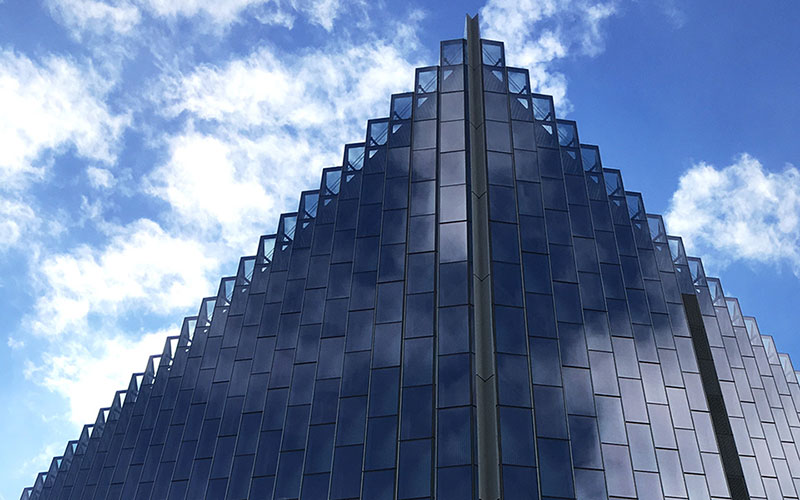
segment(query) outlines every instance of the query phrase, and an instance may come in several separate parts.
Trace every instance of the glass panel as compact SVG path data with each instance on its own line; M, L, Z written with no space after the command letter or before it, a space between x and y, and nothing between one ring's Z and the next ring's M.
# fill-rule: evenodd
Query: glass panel
M575 124L572 122L559 121L557 124L559 143L563 147L578 147L577 130Z
M459 65L464 63L464 40L460 39L458 40L446 41L441 43L441 54L440 63L442 66Z
M541 121L550 121L554 120L554 116L552 102L550 98L543 96L534 96L532 99L533 102L534 118Z
M423 94L437 92L438 71L435 67L430 69L417 69L417 81L416 90L417 94Z
M503 44L499 42L491 42L493 41L482 40L482 56L483 64L490 66L504 66Z
M606 191L608 196L624 196L624 191L620 171L604 169L603 171L603 175L606 186Z
M528 73L526 70L514 69L508 69L508 88L510 93L521 94L525 94L529 92L528 77Z
M599 172L601 168L599 152L597 148L589 146L581 146L581 158L584 171L588 172L590 171L595 172Z
M379 122L370 122L369 127L369 138L370 146L378 146L385 145L387 141L388 133L388 121L381 121Z
M411 118L411 114L413 97L409 94L404 94L400 95L393 95L391 104L392 110L392 120L403 120Z

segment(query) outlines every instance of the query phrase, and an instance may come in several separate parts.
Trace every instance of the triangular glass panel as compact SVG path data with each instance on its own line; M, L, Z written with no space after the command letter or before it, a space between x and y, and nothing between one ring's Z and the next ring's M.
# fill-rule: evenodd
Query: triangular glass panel
M748 337L753 345L758 345L761 338L762 337L756 321L754 317L745 317L744 320L745 325L748 335Z
M726 304L729 314L733 326L745 326L743 318L739 304L737 298L732 298L726 297Z

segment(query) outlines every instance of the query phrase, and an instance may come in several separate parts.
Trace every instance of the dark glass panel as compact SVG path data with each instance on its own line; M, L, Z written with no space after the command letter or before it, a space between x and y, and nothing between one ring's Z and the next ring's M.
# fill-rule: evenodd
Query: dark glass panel
M435 148L436 146L436 120L426 120L424 121L415 121L413 125L412 132L413 149L417 150Z
M569 245L571 244L571 234L568 213L554 210L545 210L545 216L547 223L547 235L550 243Z
M351 352L369 349L372 343L372 335L373 313L372 309L363 311L350 312L347 329L346 344L346 351Z
M537 436L544 437L562 438L567 439L567 425L564 405L563 392L561 388L548 386L534 385L534 410Z
M495 222L491 222L492 259L496 261L518 263L519 261L519 242L517 234L517 226L513 224Z
M526 307L528 330L529 335L556 338L556 327L552 295L527 293L526 296L527 307Z
M431 440L405 441L400 443L400 459L398 475L398 499L407 499L430 496L431 492Z
M400 148L391 148L388 153L387 160L387 177L407 177L409 170L409 147L402 147Z
M386 180L386 190L384 204L384 209L388 210L389 209L406 208L408 203L408 177L401 177Z
M490 184L495 184L509 186L513 186L513 177L512 158L511 154L492 152L488 152L487 157L488 180Z
M338 424L336 442L337 446L363 443L364 437L364 429L366 417L366 409L367 397L348 397L340 399L338 417Z
M410 218L409 226L409 253L428 251L434 251L434 234L435 216L418 216Z
M365 469L370 470L394 468L395 460L397 440L397 416L387 416L389 417L371 418L368 420L367 431L365 461Z
M577 278L572 247L567 245L558 245L554 244L550 246L550 257L553 280L562 281L577 283Z
M331 379L329 380L320 380L315 383L314 399L312 407L312 424L329 423L335 422L338 402L340 379Z
M372 364L374 368L394 366L399 366L400 362L400 351L402 323L393 323L376 325L375 330L375 340Z
M454 263L441 264L439 270L439 306L448 306L468 303L468 283L467 262L456 262Z
M597 427L596 418L585 416L569 416L569 426L571 438L573 463L575 467L595 468L597 469L602 468L602 463L599 437Z
M504 152L511 153L511 140L509 130L509 126L507 122L491 121L486 121L485 123L487 143L487 149L493 151Z
M383 244L402 243L406 241L406 228L407 216L405 210L393 210L389 211L384 211L384 219L382 240Z
M430 214L435 213L436 201L435 181L429 181L427 182L416 182L411 184L411 216Z
M433 331L433 325L434 293L427 293L406 296L406 325L405 338L418 337L432 335Z
M557 497L573 497L573 490L572 469L570 461L569 441L550 439L537 439L541 477L541 490L543 495Z
M578 415L585 415L590 416L595 415L594 400L592 392L591 376L589 369L573 368L567 368L565 367L563 371L565 394L566 392L566 405L568 413Z
M537 338L530 338L530 350L532 379L535 384L541 384L559 386L561 385L561 370L559 360L558 344L555 339Z
M580 292L583 307L587 309L604 310L606 307L604 297L602 281L600 275L595 273L579 272Z
M465 152L452 152L450 153L444 153L440 154L440 185L449 185L460 184L466 182Z
M433 401L432 386L427 386L407 387L402 389L401 422L401 439L410 439L423 438L432 436L432 424L433 420L432 409Z
M515 306L522 306L522 287L519 266L510 264L495 262L492 269L493 273L492 279L494 295L494 300L496 304Z
M535 139L534 124L530 122L513 120L512 123L512 131L514 148L524 150L536 150Z
M471 407L464 407L438 411L437 458L437 466L442 467L460 465L466 465L471 463Z
M407 339L404 343L403 366L403 386L429 385L433 383L433 337L423 337L425 338Z
M438 371L438 403L440 408L452 406L458 406L470 404L471 400L471 391L470 387L471 375L470 360L469 355L459 354L446 356L439 356Z
M469 321L469 309L465 306L440 308L439 313L438 348L440 354L448 354L469 352L470 348Z
M370 388L369 417L378 417L398 414L399 381L399 368L386 368L373 370Z
M432 180L436 178L436 150L424 150L422 151L414 151L413 155L411 181Z
M526 343L527 338L524 321L523 309L519 308L513 308L500 306L496 306L494 311L495 325L495 338L496 348L498 352L517 354L527 354Z
M440 188L440 222L445 222L466 220L467 212L467 208L466 185L462 184Z
M391 283L385 283L378 285L378 299L376 318L376 322L383 323L402 321L403 317L403 282L393 282Z
M545 235L545 227L544 218L538 217L520 216L519 224L520 228L521 244L522 250L532 252L547 253L547 243Z
M467 259L467 227L466 222L443 224L439 226L440 245L439 254L440 262L450 262L463 261Z
M381 248L380 256L379 277L379 281L384 282L402 280L405 275L405 245L401 244L397 245L386 245Z
M392 500L394 495L394 470L383 470L379 471L373 471L365 472L363 483L362 498L368 498L378 500ZM316 498L325 498L325 496L313 497Z
M540 180L539 173L538 157L536 152L519 150L514 151L515 171L517 180L526 181L533 181L537 182Z
M530 388L528 366L526 356L503 354L497 354L498 390L498 402L502 405L530 407Z
M517 184L517 194L519 198L519 213L522 215L529 215L540 216L544 215L542 201L541 185L538 183L519 181Z
M460 120L464 119L464 92L453 92L440 95L440 121ZM463 124L462 123L461 134L463 137L464 133Z
M331 482L331 499L341 499L357 497L360 493L361 480L361 469L363 446L347 446L335 448L333 475Z
M522 408L500 407L499 411L500 425L502 464L534 466L535 462L534 437L533 437L532 414L529 409Z
M369 351L347 353L345 357L342 381L342 397L360 395L366 395L369 379L369 371L370 355Z
M309 429L305 468L305 473L329 472L331 468L331 464L333 448L333 443L335 424L312 426Z
M484 92L484 99L485 119L490 120L494 120L503 122L507 122L509 118L507 96L503 94L491 92Z
M463 120L457 120L459 121L445 122L440 123L440 151L443 152L465 150L465 144L466 134ZM463 111L461 113L463 116Z
M437 499L442 500L461 500L473 498L473 484L472 467L449 467L437 469Z

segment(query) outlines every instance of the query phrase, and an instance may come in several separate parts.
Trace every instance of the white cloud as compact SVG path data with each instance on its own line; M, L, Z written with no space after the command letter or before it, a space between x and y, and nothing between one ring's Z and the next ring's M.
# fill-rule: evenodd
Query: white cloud
M175 325L167 329L135 336L112 335L108 332L101 332L88 338L64 343L56 353L46 352L43 357L43 362L38 365L28 362L25 372L26 379L32 380L67 399L70 407L69 418L73 424L78 425L94 422L99 409L110 405L115 391L127 389L131 374L144 371L148 356L161 353L167 336L179 334L179 325Z
M38 229L41 223L39 219L31 206L19 199L4 196L0 192L0 252L1 252L19 244L22 236Z
M693 166L681 176L678 189L673 195L665 219L670 232L683 237L688 251L698 253L714 265L721 266L737 260L776 264L788 264L800 278L800 173L794 166L788 166L781 172L770 172L756 159L743 153L730 165L720 168L702 162ZM705 255L713 249L712 255Z
M98 167L91 166L87 168L86 173L90 183L95 189L103 188L107 189L113 187L116 179L111 171L107 169Z
M22 348L25 346L25 342L22 340L17 339L11 336L9 336L7 340L7 346L13 350L17 350Z
M199 299L214 288L209 278L209 271L217 271L218 259L209 255L210 245L204 246L189 238L167 233L161 226L151 220L140 219L127 226L110 226L111 235L109 243L100 249L82 245L68 252L48 255L34 273L35 284L39 292L32 316L26 320L33 333L52 338L65 334L80 335L87 333L89 317L111 318L132 311L162 314L178 311L199 303Z
M200 29L223 30L239 21L248 13L264 25L278 25L291 28L298 15L305 16L310 22L330 31L345 4L338 0L48 0L48 5L56 18L70 28L78 38L85 32L131 35L147 15L164 21L200 17L211 24L199 24Z
M169 117L187 117L186 128L168 140L168 159L148 177L148 192L168 202L176 221L191 221L240 252L249 252L257 235L273 231L279 210L294 210L301 190L318 187L321 167L340 164L344 143L364 141L366 119L388 115L391 93L406 91L413 87L414 66L401 43L394 45L382 40L371 40L359 45L335 45L326 50L284 57L269 48L258 49L246 58L233 60L221 66L205 65L173 81L166 92L163 107Z
M65 24L75 29L77 33L87 31L104 32L108 31L123 34L131 32L141 19L141 11L128 0L47 0L47 4L54 15Z
M74 147L78 155L109 164L114 163L121 134L130 120L127 116L113 113L103 101L112 87L110 83L89 66L82 67L70 59L49 56L40 63L9 50L0 50L0 110L0 135L4 141L0 154L0 174L4 179L6 188L22 185L27 177L41 178L48 157L68 147Z
M566 77L548 67L556 60L574 55L595 56L604 50L603 22L616 13L616 0L595 3L573 0L489 0L481 10L482 37L506 42L507 64L530 69L531 87L541 92L552 95L559 110L564 113L572 109L566 98Z

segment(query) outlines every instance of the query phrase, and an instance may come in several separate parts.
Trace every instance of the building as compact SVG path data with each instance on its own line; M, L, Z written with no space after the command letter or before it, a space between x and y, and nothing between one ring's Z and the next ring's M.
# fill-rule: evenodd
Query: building
M718 279L705 276L701 260L686 256L680 238L667 235L660 216L647 214L640 194L624 190L620 171L602 168L598 147L580 143L575 122L557 119L551 97L531 93L526 70L505 67L503 43L480 40L476 19L467 19L467 38L442 42L440 66L417 69L413 92L391 96L390 117L368 121L365 143L345 145L343 167L324 169L319 190L302 193L297 213L282 214L275 236L262 236L255 256L241 258L237 275L221 279L218 296L203 299L197 316L184 319L182 330L112 400L21 497L25 499L244 499L511 499L681 498L698 499L797 498L800 485L800 384L790 361L723 290Z

